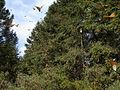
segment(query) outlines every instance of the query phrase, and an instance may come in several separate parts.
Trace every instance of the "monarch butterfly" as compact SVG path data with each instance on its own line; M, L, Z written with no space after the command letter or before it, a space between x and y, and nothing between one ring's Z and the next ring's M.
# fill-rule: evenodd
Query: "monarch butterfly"
M120 3L120 1L117 2Z
M41 7L35 6L38 10L40 12L43 7L42 5ZM34 8L33 7L33 9L34 9Z
M115 13L113 13L109 16L104 15L103 17L106 18L111 18L116 17Z
M119 24L117 23L111 23L114 24Z
M84 30L80 29L80 33L84 32L82 31Z
M117 69L117 64L115 60L117 59L114 59L110 61L111 64L114 71L118 70Z
M7 27L12 27L16 24L10 24L12 25L7 25Z
M20 25L18 24L14 26L18 27Z

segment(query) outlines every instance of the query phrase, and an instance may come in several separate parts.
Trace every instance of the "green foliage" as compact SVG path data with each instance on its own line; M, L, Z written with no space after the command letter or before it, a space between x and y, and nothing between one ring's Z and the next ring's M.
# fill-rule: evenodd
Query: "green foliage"
M16 77L16 68L17 70L16 66L18 61L18 56L16 55L18 55L16 46L17 42L17 38L15 33L11 30L11 28L6 25L11 25L12 23L12 19L13 21L14 16L10 14L9 10L4 7L5 3L5 2L6 1L2 0L0 2L0 86L1 84L0 88L3 89L7 89L9 85L10 86L13 84L10 82L14 82Z
M109 90L119 90L120 88L120 81L118 80L114 82L113 85L112 85L108 88L106 89Z
M5 3L5 2L6 1L2 0L0 2L0 10L4 7Z
M112 89L112 85L113 86L118 84L116 82L120 80L119 75L119 66L117 66L117 70L115 73L112 69L112 66L110 65L110 61L112 58L116 58L117 62L119 62L120 47L118 42L120 39L119 34L120 36L118 24L112 24L115 23L119 23L119 13L118 15L119 9L119 5L117 1L112 2L114 1L110 0L109 1L101 0L84 0L86 1L80 0L58 0L57 2L50 6L46 16L42 22L38 22L32 33L32 35L28 40L27 48L23 63L20 65L25 65L26 71L25 70L21 71L24 73L28 72L28 71L33 73L29 73L27 74L31 75L35 73L38 73L41 78L42 76L42 82L40 82L44 88L44 89L51 90L62 90L60 89L67 90L99 90L108 89L108 88ZM115 13L117 17L113 18L105 18L102 16L112 14L113 12ZM88 58L88 64L87 62L86 64L87 60ZM101 8L105 8L106 9L101 9ZM82 33L79 31L82 30ZM38 71L35 70L37 69Z
M0 88L2 88L6 89L9 85L10 84L7 79L8 73L9 72L3 73L5 72L1 72L0 75L1 79L0 77Z
M18 68L16 81L7 88L12 88L20 90L48 90L119 90L120 86L120 68L119 64L120 60L119 61L120 55L120 34L119 29L120 31L119 22L120 24L119 15L119 9L120 5L117 1L109 0L57 0L57 2L50 6L46 16L42 22L38 22L33 30L30 37L27 40L28 44L26 44L27 49L23 58L20 62L17 68ZM113 71L110 61L115 58L116 59L117 65L117 71ZM115 12L116 17L110 18L106 18L102 16L106 15L110 15Z
M109 61L110 57L113 55L117 54L118 53L116 49L111 47L112 46L102 44L102 42L97 42L95 43L94 43L89 51L89 52L91 55L91 56L96 63L104 63L104 64ZM106 60L107 60L107 61L106 62Z

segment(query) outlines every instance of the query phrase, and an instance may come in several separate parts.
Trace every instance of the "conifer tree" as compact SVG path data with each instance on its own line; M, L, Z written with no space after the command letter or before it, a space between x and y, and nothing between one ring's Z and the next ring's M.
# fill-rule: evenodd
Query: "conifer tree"
M120 5L118 1L108 0L58 0L57 2L50 6L46 16L42 22L37 24L32 33L32 36L28 40L28 44L26 44L27 48L23 63L22 65L24 66L23 73L31 75L34 75L35 73L39 74L40 78L39 83L44 89L59 90L63 89L64 90L98 90L115 88L111 86L118 85L115 89L119 87L118 82L120 81L119 72L119 65L116 73L112 68L110 64L110 60L116 58L116 62L119 63L120 51L120 47L119 43L120 39L119 22L119 9ZM114 16L109 16L114 13Z
M10 14L9 10L5 8L5 2L6 1L2 0L0 2L0 72L8 72L9 74L9 78L7 79L12 79L13 76L14 78L15 71L15 67L14 69L16 62L17 64L18 58L17 48L16 46L17 42L17 38L15 33L10 29L12 28L8 26L11 25L12 25L12 21L14 18L14 16Z

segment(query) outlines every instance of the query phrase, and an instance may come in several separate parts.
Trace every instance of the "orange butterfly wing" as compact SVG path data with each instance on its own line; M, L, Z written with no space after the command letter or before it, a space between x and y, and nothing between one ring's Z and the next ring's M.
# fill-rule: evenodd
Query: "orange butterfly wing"
M115 61L111 60L110 62L112 66L114 65L118 65L117 64Z
M102 17L107 18L111 17L109 16L103 15L105 16Z
M116 71L117 67L117 63L115 61L111 60L110 62L114 71Z
M35 6L38 10L40 12L43 6L40 6L42 7Z
M12 25L7 25L7 27L12 27L16 24L10 24Z
M106 18L111 18L116 17L115 13L113 13L109 16L104 15L103 17Z

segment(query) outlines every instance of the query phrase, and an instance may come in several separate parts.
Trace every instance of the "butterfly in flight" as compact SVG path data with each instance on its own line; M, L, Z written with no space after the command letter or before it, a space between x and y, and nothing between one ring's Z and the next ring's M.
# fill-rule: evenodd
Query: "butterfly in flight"
M5 26L7 27L11 27L15 26L18 27L20 25L18 24L13 24Z
M12 27L16 24L10 24L12 25L8 25L5 27Z
M17 27L20 25L18 24L14 25Z
M111 18L116 17L115 13L113 13L109 16L105 15L102 17L107 18Z
M34 9L33 7L34 11L36 7L36 9L40 12L43 7L44 6L37 7L39 6L35 6L35 7Z
M117 69L117 64L115 60L117 59L112 59L110 62L114 71L118 70Z

